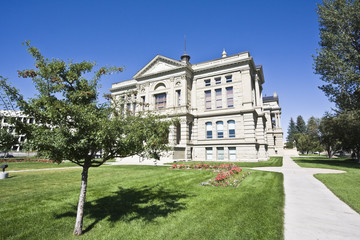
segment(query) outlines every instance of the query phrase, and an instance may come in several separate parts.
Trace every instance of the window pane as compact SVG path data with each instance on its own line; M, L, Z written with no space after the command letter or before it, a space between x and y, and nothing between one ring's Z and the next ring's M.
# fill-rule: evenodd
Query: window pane
M229 87L227 88L226 89L227 99L227 103L228 107L233 107L233 87Z
M211 139L212 137L212 123L208 122L207 124L206 122L206 138Z
M215 84L221 84L221 78L215 78Z
M212 154L213 156L212 152L212 148L210 147L206 147L206 160L212 160Z
M218 147L217 150L217 155L218 153L217 158L219 160L224 160L224 148L222 147Z
M164 94L159 94L155 96L155 108L158 109L162 109L166 108L166 93L162 93Z
M211 109L211 91L205 91L205 108L207 109Z
M222 93L221 89L217 89L215 90L216 94L216 108L222 108Z
M177 106L180 106L181 104L181 90L177 90L176 92L177 98Z
M229 120L228 122L229 138L234 138L235 136L235 121L233 120Z
M234 161L236 160L236 147L229 147L229 160Z
M232 82L232 76L230 75L231 76L226 76L226 81L227 83Z
M224 137L223 130L223 123L224 122L220 121L218 122L217 123L217 136L218 138L222 138Z
M210 86L211 84L210 79L206 80L204 80L205 84L205 86Z

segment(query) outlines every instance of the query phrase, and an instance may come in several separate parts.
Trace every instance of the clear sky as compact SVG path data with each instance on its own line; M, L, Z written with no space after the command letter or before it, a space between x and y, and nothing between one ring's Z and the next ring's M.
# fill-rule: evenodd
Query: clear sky
M130 79L139 70L158 54L178 60L184 51L184 34L187 40L187 52L191 57L190 63L197 63L221 57L223 48L231 55L249 50L257 65L263 65L265 81L263 94L268 96L277 91L282 109L282 125L285 135L291 116L295 120L298 115L302 115L306 121L310 116L321 117L334 106L317 87L322 84L318 75L314 74L312 57L318 47L319 35L316 7L319 0L289 1L281 0L259 0L247 1L243 0L201 1L197 0L171 1L130 1L40 0L0 0L0 14L0 75L8 78L26 97L32 97L35 92L30 79L17 78L17 70L34 67L33 60L20 43L30 39L34 46L39 48L45 57L52 58L95 61L100 65L110 65L125 66L126 71L103 80L101 92L107 92L112 83Z

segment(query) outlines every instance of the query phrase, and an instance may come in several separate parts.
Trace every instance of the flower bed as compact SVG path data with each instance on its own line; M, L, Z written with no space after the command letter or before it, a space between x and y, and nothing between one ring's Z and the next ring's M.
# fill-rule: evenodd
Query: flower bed
M216 164L212 165L208 164L191 164L187 165L183 164L174 164L169 168L172 169L189 169L208 170L212 170L213 172L217 172L217 176L213 179L210 179L208 183L204 184L203 182L201 185L209 185L217 187L228 187L226 186L238 187L240 183L244 180L246 176L250 175L250 172L246 172L242 170L242 168L235 166L237 165L231 164L222 164L218 165Z
M55 162L53 160L43 159L0 159L0 162L47 162L51 163Z

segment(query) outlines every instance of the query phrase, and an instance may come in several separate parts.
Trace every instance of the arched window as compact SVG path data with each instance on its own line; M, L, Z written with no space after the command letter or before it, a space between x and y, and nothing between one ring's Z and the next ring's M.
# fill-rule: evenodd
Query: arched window
M227 122L228 124L229 138L235 138L235 122L234 120L230 120Z
M155 86L154 90L159 90L167 88L166 87L164 83L159 83Z
M217 129L217 138L222 138L224 137L223 126L223 121L219 121L216 123Z
M207 122L206 125L206 138L208 139L212 139L212 124L211 122Z

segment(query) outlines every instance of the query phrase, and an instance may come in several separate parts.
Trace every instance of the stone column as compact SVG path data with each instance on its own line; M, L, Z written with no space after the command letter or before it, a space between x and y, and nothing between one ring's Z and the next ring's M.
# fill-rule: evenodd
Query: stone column
M260 96L259 89L259 79L257 75L255 77L255 98L256 106L260 106L260 102L259 97Z
M281 116L279 112L278 114L279 128L281 128Z
M252 81L250 73L250 69L248 69L241 72L242 87L244 88L242 89L243 99L243 106L246 106L251 107L252 105L252 90L251 81Z
M175 131L175 127L174 125L170 125L169 130L169 135L168 139L170 146L174 146L176 144L175 140L176 141Z

